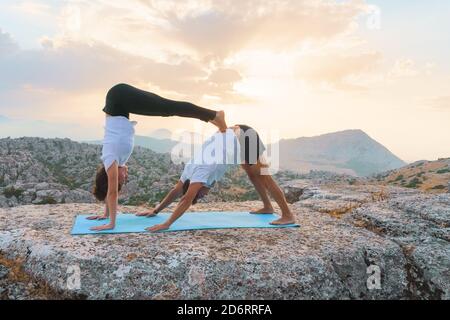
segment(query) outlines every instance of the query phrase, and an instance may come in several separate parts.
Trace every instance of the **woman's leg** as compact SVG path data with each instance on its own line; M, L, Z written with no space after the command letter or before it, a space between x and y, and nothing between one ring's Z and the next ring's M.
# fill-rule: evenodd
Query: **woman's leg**
M126 84L118 84L109 90L106 101L106 105L104 111L109 114L114 116L118 115L128 117L130 113L134 114L150 116L164 116L162 117L176 116L194 118L207 122L211 122L220 128L226 129L226 126L223 112L218 112L197 106L191 103L167 99L153 93L142 90Z

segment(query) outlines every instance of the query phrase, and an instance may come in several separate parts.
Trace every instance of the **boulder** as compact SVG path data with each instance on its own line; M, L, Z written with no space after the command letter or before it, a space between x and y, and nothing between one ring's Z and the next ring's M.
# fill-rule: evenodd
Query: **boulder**
M89 192L85 190L81 189L74 189L76 190L71 190L64 195L64 202L67 203L94 203L95 201L94 196Z
M408 292L411 298L438 299L450 299L450 194L433 195L427 194L417 194L400 196L384 201L365 204L352 212L345 220L350 221L397 243L402 249L407 262L408 286Z
M31 278L44 283L53 291L70 298L100 299L449 299L450 242L450 194L424 194L415 190L393 187L336 184L338 185L305 186L303 190L311 190L312 195L291 205L301 227L290 229L207 230L152 234L148 233L93 236L71 236L70 232L74 218L79 213L103 212L103 208L97 204L67 204L28 206L0 209L0 256L13 261L21 261L22 268ZM200 203L193 208L197 211L249 211L260 206L259 202L242 202ZM121 207L122 212L136 212L143 209L135 207Z
M75 215L79 213L101 212L102 207L94 204L64 204L59 205L24 206L0 210L0 253L8 258L23 261L22 268L34 278L44 281L54 290L75 298L98 299L316 299L398 299L407 297L408 282L407 263L401 247L393 241L367 230L300 206L293 206L302 228L282 229L212 230L151 234L126 234L95 236L71 236L70 231ZM245 202L241 203L212 203L197 205L196 210L223 210L248 211L260 203ZM379 271L380 287L370 286L373 267ZM133 207L125 207L123 211L138 211Z
M36 197L34 201L31 203L36 204L51 204L62 203L64 199L63 191L54 189L49 189L51 190L40 190L36 192Z

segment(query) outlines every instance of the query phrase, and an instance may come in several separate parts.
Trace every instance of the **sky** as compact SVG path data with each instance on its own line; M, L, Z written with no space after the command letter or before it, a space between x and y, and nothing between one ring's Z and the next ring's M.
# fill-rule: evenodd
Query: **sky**
M245 123L272 137L291 138L316 135L349 129L361 129L405 161L450 157L450 45L448 37L450 30L450 1L440 0L347 0L188 0L184 1L168 0L1 0L0 5L0 136L55 136L81 140L100 139L103 133L104 115L102 111L106 93L114 84L124 82L169 98L188 101L213 109L225 110L229 124ZM158 128L210 132L214 127L191 119L138 117L137 134L146 135Z

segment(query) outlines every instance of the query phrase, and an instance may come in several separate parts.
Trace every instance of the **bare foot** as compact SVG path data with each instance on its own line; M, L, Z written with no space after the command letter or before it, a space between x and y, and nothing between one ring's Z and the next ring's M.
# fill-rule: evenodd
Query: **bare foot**
M265 207L263 208L258 210L250 211L250 214L273 214L274 212L274 211L273 207Z
M294 224L295 222L295 218L290 216L288 217L281 217L281 218L271 222L270 224L273 225L285 225Z
M210 122L219 128L220 131L222 132L226 131L227 127L225 120L225 115L224 111L217 111L216 113L216 117L212 120Z

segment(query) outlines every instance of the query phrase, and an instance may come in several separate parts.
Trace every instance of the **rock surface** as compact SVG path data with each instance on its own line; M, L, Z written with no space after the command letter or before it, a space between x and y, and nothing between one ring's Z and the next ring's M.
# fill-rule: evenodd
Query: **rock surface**
M100 212L101 206L94 204L69 204L15 207L0 210L0 254L7 261L21 261L21 269L36 281L44 282L55 292L71 298L104 299L368 299L450 299L449 278L449 242L450 194L426 195L408 189L394 188L381 189L376 186L312 186L308 197L291 205L302 228L288 229L207 230L154 234L131 234L71 237L69 233L76 213ZM247 211L260 206L258 202L201 203L194 208L198 211L224 210ZM137 212L143 208L127 207L122 211Z

